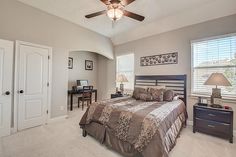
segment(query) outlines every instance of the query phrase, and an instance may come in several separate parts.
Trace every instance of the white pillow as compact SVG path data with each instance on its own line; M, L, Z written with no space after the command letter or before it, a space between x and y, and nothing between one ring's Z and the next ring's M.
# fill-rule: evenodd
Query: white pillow
M179 100L180 95L179 97L179 95L175 96L174 96L173 100Z

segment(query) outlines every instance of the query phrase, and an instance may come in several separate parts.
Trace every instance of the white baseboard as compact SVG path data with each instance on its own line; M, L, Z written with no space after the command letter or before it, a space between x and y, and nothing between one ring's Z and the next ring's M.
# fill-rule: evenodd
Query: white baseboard
M187 120L187 125L192 126L193 126L193 121Z
M48 124L60 121L65 119L68 118L68 115L63 115L65 116L61 116L49 119L48 122Z
M63 120L69 117L67 116L69 115L65 115L63 116L57 117L49 119L47 123L48 124ZM10 134L10 135L14 134L18 132L16 127L11 127Z
M11 135L16 133L17 131L17 129L13 127L11 127L10 134Z
M189 126L193 126L193 121L187 120L187 125ZM236 136L236 130L233 130L233 134L235 138Z

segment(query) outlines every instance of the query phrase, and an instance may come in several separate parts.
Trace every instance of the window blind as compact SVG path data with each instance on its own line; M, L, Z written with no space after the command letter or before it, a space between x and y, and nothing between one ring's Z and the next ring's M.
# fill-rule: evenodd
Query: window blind
M119 74L123 74L127 77L128 81L129 82L124 82L124 85L125 89L133 90L134 88L134 54L127 54L129 55L125 55L117 56L116 59L116 64L117 66L116 73L117 77ZM120 85L120 84L118 81L116 84L116 87L119 87Z
M231 82L232 86L224 87L218 87L221 88L222 95L229 96L236 96L236 34L234 35L226 36L209 39L200 41L192 42L192 93L195 94L211 94L211 89L215 86L208 86L204 85L204 83L212 73L216 72L223 73L230 82Z

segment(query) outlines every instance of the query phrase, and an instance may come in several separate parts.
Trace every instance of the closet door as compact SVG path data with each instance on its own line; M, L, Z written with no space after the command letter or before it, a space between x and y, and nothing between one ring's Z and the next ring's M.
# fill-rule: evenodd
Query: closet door
M23 43L21 42L17 44L17 56L18 60L17 67L17 72L18 74L16 78L18 82L17 81L18 112L18 130L20 130L45 124L47 119L48 101L48 90L49 62L48 57L50 52L50 48L38 45L27 43Z
M12 77L13 71L12 66L13 68L13 42L0 39L0 137L8 135L10 135L11 119L12 91L13 78Z

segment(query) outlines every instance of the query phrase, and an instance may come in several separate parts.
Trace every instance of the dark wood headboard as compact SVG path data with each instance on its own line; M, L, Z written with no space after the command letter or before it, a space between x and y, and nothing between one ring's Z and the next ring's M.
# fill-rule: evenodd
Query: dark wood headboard
M136 75L135 78L135 86L157 86L162 85L166 87L166 89L172 89L177 94L178 94L185 104L187 107L187 91L186 93L187 85L187 76L185 75Z

